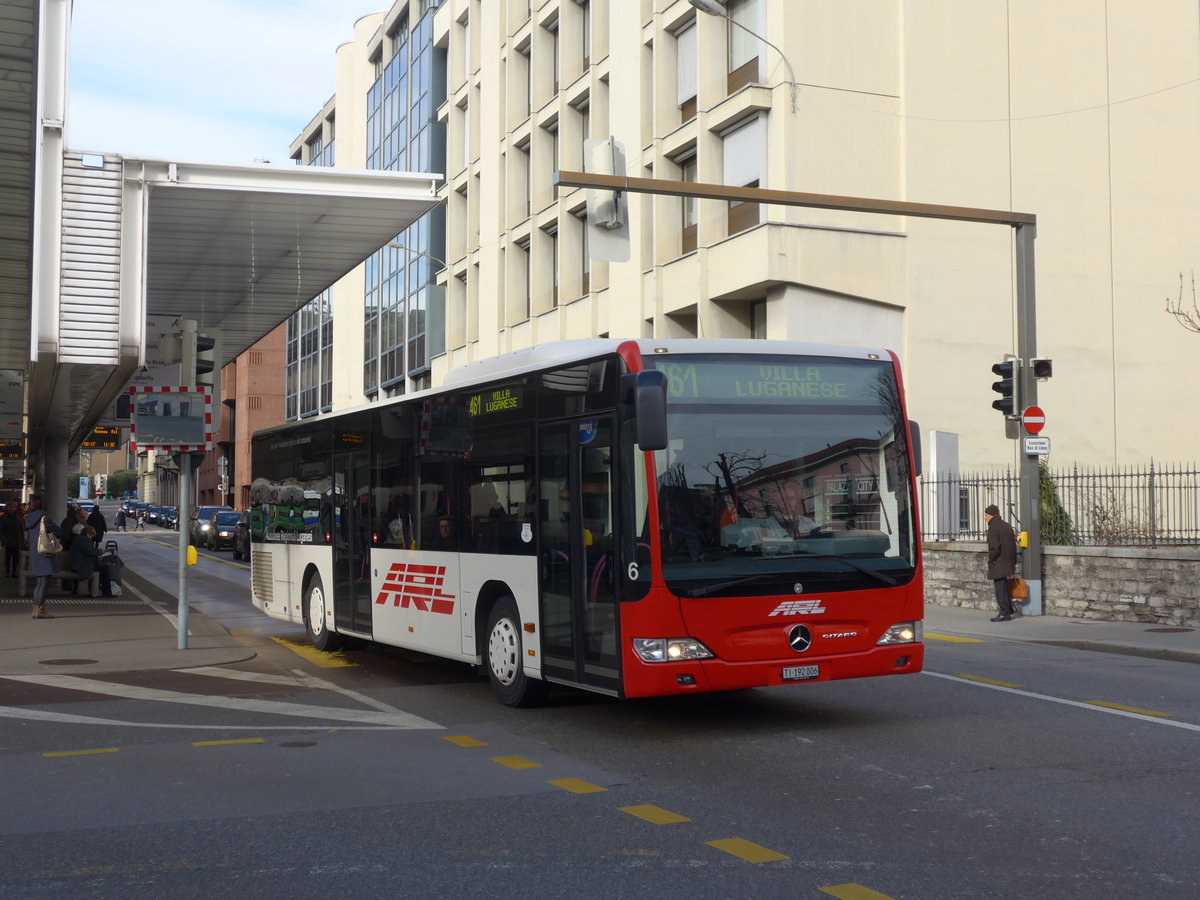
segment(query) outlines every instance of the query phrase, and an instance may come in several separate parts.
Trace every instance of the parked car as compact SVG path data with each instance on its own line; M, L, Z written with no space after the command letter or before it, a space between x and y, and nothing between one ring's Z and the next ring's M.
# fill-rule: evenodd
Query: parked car
M198 546L208 546L207 534L212 525L211 518L217 512L232 512L232 508L221 506L200 506L192 512L189 530L189 543Z
M211 527L206 531L207 547L211 550L217 550L233 547L236 525L241 513L233 511L217 511L210 517Z
M240 513L234 528L233 551L233 559L249 561L251 554L249 519L250 514L247 509Z

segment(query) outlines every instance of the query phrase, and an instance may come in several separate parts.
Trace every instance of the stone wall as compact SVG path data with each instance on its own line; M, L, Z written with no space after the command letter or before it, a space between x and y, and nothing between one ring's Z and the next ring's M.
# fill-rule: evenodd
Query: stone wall
M1114 621L1127 621L1173 626L1200 626L1200 549L1189 548L1160 550L1110 547L1045 547L1043 555L1043 608L1047 614ZM992 583L986 578L986 544L979 542L925 542L924 553L926 601L931 604L994 610Z

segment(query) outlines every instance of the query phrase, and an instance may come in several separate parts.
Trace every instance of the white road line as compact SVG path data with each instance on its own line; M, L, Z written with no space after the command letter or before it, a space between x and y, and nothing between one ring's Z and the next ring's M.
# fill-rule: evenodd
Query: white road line
M302 682L311 687L334 691L380 711L392 713L401 711L382 701L377 700L354 690L337 686L314 675L306 673L295 668L294 673Z
M283 685L291 687L299 686L332 691L352 699L366 706L388 713L402 712L395 707L353 690L341 687L298 669L293 670L294 676L281 675L226 669L214 666L205 666L176 670L176 671L204 676L267 684Z
M1149 724L1162 725L1200 732L1200 725L1155 717L1130 711L1097 706L1093 704L1056 697L1019 689L972 680L945 674L925 671L921 674L953 681L961 684L1003 692L1102 713L1135 719Z
M444 727L419 717L399 711L388 713L377 711L346 709L242 698L196 695L106 682L68 675L51 674L47 675L5 675L0 677L9 680L137 700L149 700L277 715L291 716L330 721L344 721L413 729L440 729Z
M310 732L320 729L321 725L267 725L263 724L247 725L153 723L108 719L28 708L0 707L0 718L21 719L62 724L77 724L145 728L227 731L299 731ZM396 726L372 725L338 725L334 731L372 731L405 730Z
M131 584L122 583L122 590L131 592L140 599L146 605L153 610L166 618L172 625L175 630L178 631L178 619L176 615L169 613L159 605L153 602L142 592ZM190 628L188 634L191 635Z
M302 680L292 676L227 669L215 666L202 666L175 670L176 672L251 682L280 685L295 687L304 685Z

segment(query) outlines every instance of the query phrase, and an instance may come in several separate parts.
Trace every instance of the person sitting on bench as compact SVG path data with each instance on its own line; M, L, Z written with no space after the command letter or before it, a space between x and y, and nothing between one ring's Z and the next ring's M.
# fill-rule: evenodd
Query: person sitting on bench
M85 525L79 536L84 539L72 541L68 554L67 567L65 574L73 574L78 579L74 586L74 592L78 593L79 584L89 585L93 574L97 571L97 561L101 552L94 542L96 531L91 525Z

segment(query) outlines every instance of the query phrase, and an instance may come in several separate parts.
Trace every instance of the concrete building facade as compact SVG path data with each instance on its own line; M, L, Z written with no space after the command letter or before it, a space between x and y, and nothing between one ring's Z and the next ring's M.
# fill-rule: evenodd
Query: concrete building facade
M1187 364L1200 347L1164 308L1197 264L1195 236L1200 225L1200 13L1190 0L1162 0L1151 13L1134 1L1038 3L1033 0L845 0L727 0L719 17L683 0L400 0L388 10L357 21L354 40L338 48L337 91L291 146L297 162L370 169L389 141L411 141L420 126L412 54L431 45L428 94L441 135L428 156L391 154L411 169L436 172L441 150L444 211L409 230L425 267L407 280L407 297L435 282L422 306L380 301L396 265L369 261L334 287L330 410L438 382L457 364L556 339L599 336L779 338L892 347L902 356L912 414L926 430L957 433L963 468L1010 465L1018 452L992 402L990 366L1016 349L1014 238L1007 227L663 196L629 195L630 261L606 263L589 258L585 191L553 187L554 171L585 169L584 141L613 135L624 145L629 176L1021 211L1037 215L1037 355L1054 359L1054 377L1039 387L1057 465L1193 459L1200 429L1188 403ZM407 90L388 66L407 45ZM379 359L407 346L385 379ZM413 352L413 329L426 337L422 350Z

